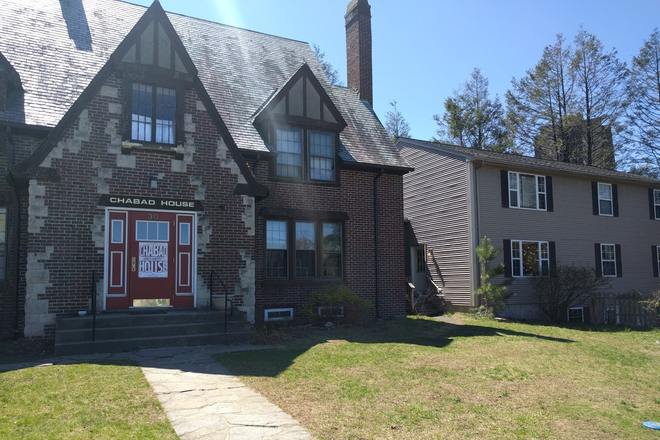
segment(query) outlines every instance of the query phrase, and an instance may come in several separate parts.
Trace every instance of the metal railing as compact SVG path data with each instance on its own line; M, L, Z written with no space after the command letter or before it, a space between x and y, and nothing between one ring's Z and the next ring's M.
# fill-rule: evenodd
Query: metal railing
M227 318L233 315L234 304L232 300L228 298L228 290L226 286L222 280L214 270L211 270L210 277L209 287L210 293L210 308L213 309L213 285L214 277L219 281L223 289L224 293L225 302L224 303L224 333L227 333Z
M97 296L96 275L95 270L92 271L91 290L91 303L92 325L92 342L95 342L96 316L96 311L97 307L96 306Z

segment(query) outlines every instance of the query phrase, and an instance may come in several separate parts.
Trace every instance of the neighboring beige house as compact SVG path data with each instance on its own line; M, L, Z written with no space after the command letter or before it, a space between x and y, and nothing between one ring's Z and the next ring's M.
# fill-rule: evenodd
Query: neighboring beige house
M633 289L643 292L658 288L660 232L660 180L611 170L522 156L402 138L397 141L397 147L415 171L404 176L404 213L407 219L408 274L417 289L423 289L425 271L443 289L448 309L461 311L477 305L474 291L478 284L478 268L474 248L482 237L487 236L502 252L494 264L505 263L507 276L515 280L510 288L515 294L501 314L508 317L530 319L542 317L526 277L535 273L552 273L557 264L581 264L594 267L600 276L610 277L612 292L625 292ZM588 317L587 304L575 304L576 309L571 311L580 320Z

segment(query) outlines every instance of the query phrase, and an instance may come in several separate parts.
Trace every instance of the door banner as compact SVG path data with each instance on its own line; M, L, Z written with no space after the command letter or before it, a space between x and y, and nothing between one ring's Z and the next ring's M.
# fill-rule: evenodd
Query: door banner
M168 243L158 242L140 242L139 247L139 272L138 276L141 278L168 278Z

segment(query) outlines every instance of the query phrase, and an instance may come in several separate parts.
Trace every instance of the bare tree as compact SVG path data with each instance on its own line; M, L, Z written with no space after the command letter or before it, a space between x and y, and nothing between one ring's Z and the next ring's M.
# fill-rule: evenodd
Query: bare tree
M410 137L410 129L409 125L401 113L397 108L397 101L395 99L389 103L393 110L386 112L386 116L385 127L392 140L395 141L400 137Z
M511 132L517 151L533 153L541 147L540 157L568 162L574 147L570 142L569 127L570 115L576 114L575 104L574 80L570 72L570 47L566 47L563 35L557 34L555 43L545 47L542 58L534 69L528 70L522 79L512 79L512 89L506 93L507 110L507 127Z
M627 129L626 135L633 145L634 152L637 157L635 169L645 168L656 174L660 169L660 36L657 27L640 50L639 55L633 58L630 75L627 82L628 104L625 120Z
M446 99L444 104L445 112L442 116L434 115L433 117L440 127L438 131L439 140L457 143L470 148L500 151L506 151L508 144L503 120L504 112L498 97L493 100L490 99L488 89L488 79L482 76L479 68L475 68L469 80L463 84L460 90L454 92L454 96Z
M312 46L314 54L321 66L328 79L332 85L343 85L339 79L339 74L337 70L333 66L331 63L325 60L325 53L321 51L320 47L314 43Z
M618 61L616 49L606 52L601 42L593 35L581 28L574 40L575 48L571 62L571 71L575 78L575 86L579 94L577 108L585 122L584 136L586 159L586 165L603 166L607 167L610 161L613 165L615 148L621 146L616 144L616 138L622 132L623 127L619 120L625 108L625 82L628 75L626 64ZM611 130L613 139L609 141L604 134L604 129ZM607 145L608 141L613 145Z
M556 269L549 277L539 275L531 277L530 282L540 308L551 320L558 322L566 320L566 310L582 301L587 300L598 291L609 286L609 279L598 276L593 268L584 266L564 265L557 265Z

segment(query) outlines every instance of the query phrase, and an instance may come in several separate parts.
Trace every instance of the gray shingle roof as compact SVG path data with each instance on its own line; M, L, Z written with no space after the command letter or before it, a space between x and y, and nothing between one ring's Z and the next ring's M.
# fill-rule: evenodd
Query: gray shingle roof
M475 160L508 166L513 166L550 172L568 173L614 180L621 180L642 183L648 183L656 186L660 186L660 179L643 176L596 167L574 164L551 160L541 159L533 157L482 150L473 149L455 145L404 138L400 138L396 145L406 144L440 152L459 155L469 160Z
M342 144L342 158L348 161L405 168L409 165L396 150L379 121L363 104L355 91L331 86L307 43L269 35L175 14L167 13L169 18L198 70L200 79L211 97L237 145L244 150L269 151L251 122L251 117L303 64L307 63L349 124L340 137ZM4 0L0 12L0 51L19 73L25 94L14 93L6 111L0 111L0 122L54 127L106 62L112 53L144 13L147 8L115 0L53 1L26 2L22 0Z

